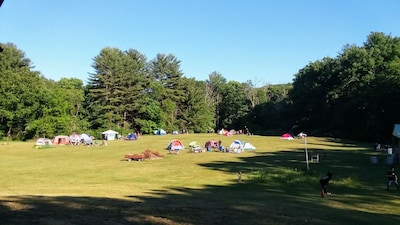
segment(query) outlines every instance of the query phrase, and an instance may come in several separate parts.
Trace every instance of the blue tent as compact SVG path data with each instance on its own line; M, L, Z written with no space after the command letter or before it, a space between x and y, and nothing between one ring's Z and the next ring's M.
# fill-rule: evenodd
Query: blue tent
M127 140L136 140L137 138L136 134L128 134L126 138L124 139Z

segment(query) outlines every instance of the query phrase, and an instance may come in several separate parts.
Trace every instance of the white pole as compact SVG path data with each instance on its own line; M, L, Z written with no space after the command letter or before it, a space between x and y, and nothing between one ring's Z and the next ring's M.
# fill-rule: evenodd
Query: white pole
M305 140L305 154L306 160L307 170L309 170L309 164L308 157L307 142L307 135L304 136Z

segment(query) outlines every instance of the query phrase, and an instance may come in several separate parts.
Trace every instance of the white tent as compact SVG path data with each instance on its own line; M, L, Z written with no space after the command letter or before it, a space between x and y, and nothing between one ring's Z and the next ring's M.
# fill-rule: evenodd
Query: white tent
M243 149L246 150L256 150L256 147L251 144L252 143L247 142L243 144Z
M166 135L167 134L165 130L161 129L159 129L153 132L155 133L153 134L158 135Z
M38 138L35 144L35 145L39 146L52 145L53 145L52 141L50 139L46 138Z
M119 133L115 131L111 130L106 130L108 131L102 132L102 135L104 140L115 140L117 136Z

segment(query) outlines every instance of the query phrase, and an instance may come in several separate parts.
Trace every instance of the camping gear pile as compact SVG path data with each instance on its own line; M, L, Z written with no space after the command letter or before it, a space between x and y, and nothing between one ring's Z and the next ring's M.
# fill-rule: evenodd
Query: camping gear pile
M194 141L193 141L189 143L189 148L190 148L189 152L194 153L199 153L204 152L202 148L198 142Z
M94 138L88 135L89 134L84 134L84 133L79 135L79 134L74 133L69 136L69 144L72 145L79 145L83 144L90 145L92 144L92 140Z
M213 140L210 140L206 142L205 145L206 150L209 152L212 150L217 150L219 149L219 145L217 141Z

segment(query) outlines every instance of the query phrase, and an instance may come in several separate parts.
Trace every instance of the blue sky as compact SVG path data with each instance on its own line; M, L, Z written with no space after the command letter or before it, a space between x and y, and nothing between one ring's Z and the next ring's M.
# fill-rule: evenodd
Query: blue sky
M327 57L336 57L346 43L361 46L371 32L381 32L396 37L400 37L400 1L396 0L232 0L106 0L34 0L5 0L0 9L0 43L13 43L31 59L36 70L49 79L58 80L62 77L76 77L86 82L90 73L94 72L92 67L93 59L105 47L115 47L122 50L135 49L143 54L150 60L155 58L158 53L173 54L181 61L181 69L186 77L193 77L199 80L207 80L209 74L215 71L221 73L228 81L233 80L241 82L251 80L258 85L269 84L279 84L292 82L295 73L309 63Z

